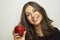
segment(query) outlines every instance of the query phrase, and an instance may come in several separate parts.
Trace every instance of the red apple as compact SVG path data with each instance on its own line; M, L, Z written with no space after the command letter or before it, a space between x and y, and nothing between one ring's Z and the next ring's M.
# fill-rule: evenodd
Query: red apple
M22 26L15 26L15 30L14 28L15 32L15 33L19 33L20 36L22 36L24 32L24 26L20 25Z

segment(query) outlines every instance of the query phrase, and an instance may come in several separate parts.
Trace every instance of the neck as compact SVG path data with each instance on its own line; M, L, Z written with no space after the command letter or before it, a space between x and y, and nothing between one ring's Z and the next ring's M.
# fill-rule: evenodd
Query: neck
M37 34L39 35L37 36L43 36L43 34L42 30L41 25L36 25L38 26L34 26Z

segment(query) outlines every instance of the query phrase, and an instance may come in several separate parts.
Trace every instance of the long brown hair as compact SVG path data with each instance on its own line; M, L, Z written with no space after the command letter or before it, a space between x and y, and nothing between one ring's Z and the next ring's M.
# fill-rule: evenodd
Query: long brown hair
M28 2L24 5L21 16L21 20L18 25L24 25L26 29L27 33L26 34L26 38L24 39L29 40L37 40L38 38L38 37L34 28L32 24L31 25L27 19L25 12L26 7L29 5L30 5L40 12L41 13L43 17L41 23L42 27L41 27L43 32L46 38L47 37L51 37L54 32L54 28L52 24L50 23L54 22L49 18L48 17L44 8L35 2L29 1L31 2Z

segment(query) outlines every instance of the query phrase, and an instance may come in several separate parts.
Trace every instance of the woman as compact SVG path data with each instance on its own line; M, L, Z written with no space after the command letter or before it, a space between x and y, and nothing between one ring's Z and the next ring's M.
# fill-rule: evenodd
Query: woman
M53 21L50 19L48 17L46 13L46 12L43 7L42 7L38 4L35 2L29 2L25 4L23 8L21 16L21 20L19 24L17 25L21 25L25 26L26 31L24 33L22 37L18 35L19 34L14 32L13 34L14 38L14 40L60 40L60 31L51 24Z

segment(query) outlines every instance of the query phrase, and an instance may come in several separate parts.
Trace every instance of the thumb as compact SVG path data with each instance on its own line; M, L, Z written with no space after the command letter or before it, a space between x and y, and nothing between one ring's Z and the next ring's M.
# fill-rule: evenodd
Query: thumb
M23 36L27 35L26 34L26 31L25 30Z

